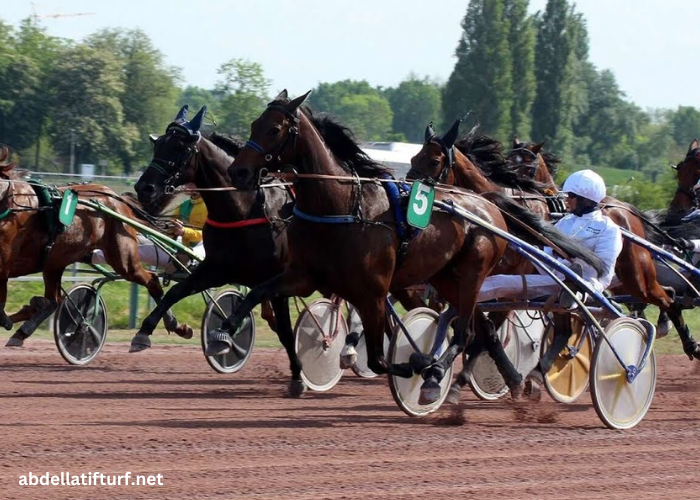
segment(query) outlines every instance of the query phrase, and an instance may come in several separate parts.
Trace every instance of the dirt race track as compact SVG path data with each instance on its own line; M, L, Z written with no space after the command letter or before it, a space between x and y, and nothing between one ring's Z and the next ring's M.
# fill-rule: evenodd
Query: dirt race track
M575 406L558 405L545 396L540 404L482 403L469 393L460 407L464 425L447 407L424 421L408 418L396 408L385 379L361 380L349 372L329 393L311 393L298 400L281 398L288 379L284 351L256 349L248 365L236 375L218 375L211 371L195 346L157 346L145 353L128 355L126 344L108 344L92 366L80 368L66 366L50 341L30 341L23 351L0 349L0 500L9 499L341 499L494 498L505 499L698 499L700 451L700 394L696 387L700 374L684 357L660 356L660 373L654 405L644 421L632 431L609 431L601 425L587 397ZM162 486L18 486L21 475L68 472L75 475L97 472L120 475L128 471L144 475L163 474Z

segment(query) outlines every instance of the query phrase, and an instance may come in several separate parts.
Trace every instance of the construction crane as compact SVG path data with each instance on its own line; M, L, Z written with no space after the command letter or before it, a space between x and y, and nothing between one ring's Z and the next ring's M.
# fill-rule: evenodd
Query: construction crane
M33 2L31 2L32 17L36 20L42 18L47 18L54 19L68 17L87 16L96 14L94 12L76 13L69 13L41 14L37 14L36 8L37 4Z

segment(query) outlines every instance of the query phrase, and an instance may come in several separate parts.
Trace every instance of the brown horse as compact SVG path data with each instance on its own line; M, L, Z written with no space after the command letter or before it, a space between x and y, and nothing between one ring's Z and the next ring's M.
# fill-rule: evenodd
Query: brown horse
M406 377L421 372L425 381L421 390L423 401L436 401L444 371L465 347L468 329L474 319L477 323L476 334L488 348L509 386L518 391L522 379L505 354L492 325L474 313L478 291L483 280L501 259L506 247L505 242L488 231L441 212L434 212L429 226L412 237L405 253L401 256L402 241L398 234L394 208L382 183L387 172L362 152L347 128L329 121L323 131L316 128L307 109L300 107L308 93L290 101L284 90L252 124L250 140L228 169L233 185L240 189L253 187L264 171L278 171L290 165L297 171L293 178L297 196L296 215L288 229L290 260L283 273L252 291L238 309L209 340L208 354L225 353L231 344L229 334L261 299L278 294L306 296L317 289L324 293L337 293L355 306L362 320L367 341L369 367L377 373L392 372ZM387 365L383 355L383 340L386 293L426 281L430 282L440 294L457 308L460 314L452 344L438 361L418 360L411 367ZM453 201L502 230L508 229L499 208L478 195L438 192L435 199Z
M15 322L26 321L7 342L8 347L20 347L42 322L55 310L62 299L60 285L63 272L67 266L79 261L96 249L102 250L107 263L124 279L145 286L156 302L160 302L163 291L157 278L140 266L136 230L113 217L89 207L78 204L73 221L65 230L59 231L59 222L53 207L42 207L34 184L21 180L12 163L0 168L0 324L9 331ZM17 313L8 317L4 311L7 295L7 283L9 278L23 276L42 271L44 283L44 297L35 297ZM131 207L107 187L94 184L81 184L57 188L61 194L68 189L74 190L80 199L94 200L128 218L135 219L135 214ZM178 323L169 311L166 317L166 328L179 334Z
M696 187L700 179L700 147L696 138L690 144L684 160L677 165L673 167L677 172L676 176L678 185L675 193L670 203L669 212L674 213L684 213L696 208L696 202L697 198Z
M668 329L665 325L669 317L678 332L685 352L690 359L700 359L700 347L693 337L682 316L681 307L658 281L654 260L650 252L624 238L622 251L617 261L615 272L621 284L613 292L632 295L643 303L655 305L660 308L661 313L657 322L657 332ZM514 147L508 157L515 165L532 174L540 182L549 186L555 196L559 191L553 177L559 161L555 156L541 151L542 143L522 143L516 137ZM630 205L611 197L606 197L603 201L603 213L609 217L619 226L642 238L659 241L659 234L656 228L648 224L649 218ZM684 163L694 161L694 154L698 154L697 141L692 142L685 161L679 165L679 186L672 205L682 209L692 205L690 194L693 185L700 177L700 172L696 175Z

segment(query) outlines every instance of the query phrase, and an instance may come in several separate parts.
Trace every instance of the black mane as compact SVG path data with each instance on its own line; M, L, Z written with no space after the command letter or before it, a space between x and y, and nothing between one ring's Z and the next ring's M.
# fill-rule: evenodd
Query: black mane
M455 147L466 156L493 182L502 186L514 189L520 189L530 192L545 192L547 186L532 179L520 176L514 167L510 165L503 153L503 145L494 138L484 135L477 135L474 128L467 135L456 142Z
M554 154L550 152L545 152L540 150L539 154L543 159L552 178L554 178L559 170L560 166L558 165L563 161ZM522 148L530 150L537 144L535 143L519 143L515 148Z
M215 145L221 149L230 156L236 157L243 148L246 142L234 135L222 134L213 131L207 138Z
M338 122L336 118L331 115L324 113L315 114L308 108L303 109L339 163L347 172L366 177L378 177L391 174L391 170L383 165L371 159L358 145L351 130Z

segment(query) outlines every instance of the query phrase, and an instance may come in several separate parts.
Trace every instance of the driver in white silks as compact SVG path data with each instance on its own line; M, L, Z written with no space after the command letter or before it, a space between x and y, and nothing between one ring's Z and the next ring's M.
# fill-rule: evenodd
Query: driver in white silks
M570 213L556 223L555 227L593 252L603 261L603 274L599 277L593 267L578 259L571 262L562 259L561 261L588 282L593 289L602 292L609 287L614 277L615 264L623 246L621 230L611 219L603 215L600 209L600 202L606 197L606 187L602 177L590 170L581 170L570 175L564 184L562 191L568 195L567 206ZM487 277L482 286L478 298L479 302L500 298L530 299L560 293L562 288L548 274L519 275L496 275ZM574 301L565 291L560 294L560 303L565 307L570 307ZM544 248L547 253L552 254L552 248ZM557 272L558 278L563 276Z

